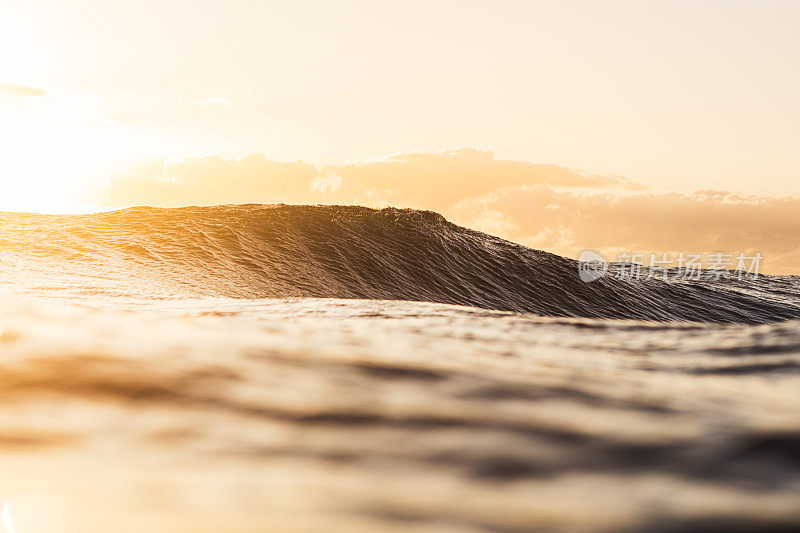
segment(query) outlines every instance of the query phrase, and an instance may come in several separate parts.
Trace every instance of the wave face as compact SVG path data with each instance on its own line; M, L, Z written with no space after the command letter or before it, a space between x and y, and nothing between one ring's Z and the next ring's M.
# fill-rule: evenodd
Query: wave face
M390 208L378 210L354 206L241 205L174 209L139 208L89 215L0 214L0 260L4 268L0 283L8 290L39 291L48 295L83 296L124 296L158 298L210 296L242 298L278 298L309 297L422 301L465 305L488 309L533 313L544 316L721 322L763 323L800 316L800 283L795 276L762 276L754 280L633 280L608 277L586 284L578 278L577 261L532 249L455 225L433 212Z

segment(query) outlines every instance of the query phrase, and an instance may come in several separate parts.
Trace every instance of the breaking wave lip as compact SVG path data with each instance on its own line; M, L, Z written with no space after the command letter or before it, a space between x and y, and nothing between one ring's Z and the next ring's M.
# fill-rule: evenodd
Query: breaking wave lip
M587 284L580 280L576 261L461 227L430 211L392 208L374 209L358 206L261 205L248 204L166 209L143 207L86 215L49 215L0 213L0 260L6 267L0 283L54 293L65 292L76 295L132 295L151 298L211 296L241 298L283 298L306 297L426 301L548 316L676 321L763 323L800 317L800 277L760 275L758 279L680 280L602 278Z

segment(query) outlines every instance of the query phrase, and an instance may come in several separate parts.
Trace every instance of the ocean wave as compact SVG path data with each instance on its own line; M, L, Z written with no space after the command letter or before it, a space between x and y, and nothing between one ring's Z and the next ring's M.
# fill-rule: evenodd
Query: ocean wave
M675 321L762 323L800 317L800 281L794 276L761 276L757 279L681 280L603 278L587 284L579 279L577 261L529 248L453 224L434 212L395 208L377 209L354 206L234 205L172 209L142 207L87 215L0 214L0 263L4 267L0 285L11 291L80 297L91 296L280 298L309 297L425 301L550 316Z

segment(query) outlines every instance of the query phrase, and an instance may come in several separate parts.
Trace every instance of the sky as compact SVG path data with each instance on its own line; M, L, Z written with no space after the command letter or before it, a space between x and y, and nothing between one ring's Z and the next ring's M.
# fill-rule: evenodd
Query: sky
M541 187L586 199L590 188L610 205L622 198L682 198L686 201L771 202L800 195L800 1L415 1L395 2L349 1L139 0L135 3L82 0L3 0L0 15L0 208L50 211L147 203L162 205L240 201L330 200L319 193L336 192L339 200L433 208L522 242L556 246L541 235L563 231L554 226L525 234L522 212L501 204L512 188L544 199ZM733 217L720 231L734 223L736 234L760 224ZM792 258L797 248L787 241L784 250ZM452 187L464 194L456 199L447 196Z

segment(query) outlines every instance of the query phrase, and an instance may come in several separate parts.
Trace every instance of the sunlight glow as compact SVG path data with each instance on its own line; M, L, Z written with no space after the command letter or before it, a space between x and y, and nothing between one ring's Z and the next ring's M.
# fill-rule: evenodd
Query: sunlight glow
M146 135L125 129L103 115L103 100L93 95L78 94L67 90L41 91L45 94L20 95L26 88L22 86L5 85L5 94L0 93L0 143L4 148L4 154L0 161L0 210L9 211L58 212L73 212L82 209L85 203L84 192L90 184L97 181L112 167L132 158L148 145Z

